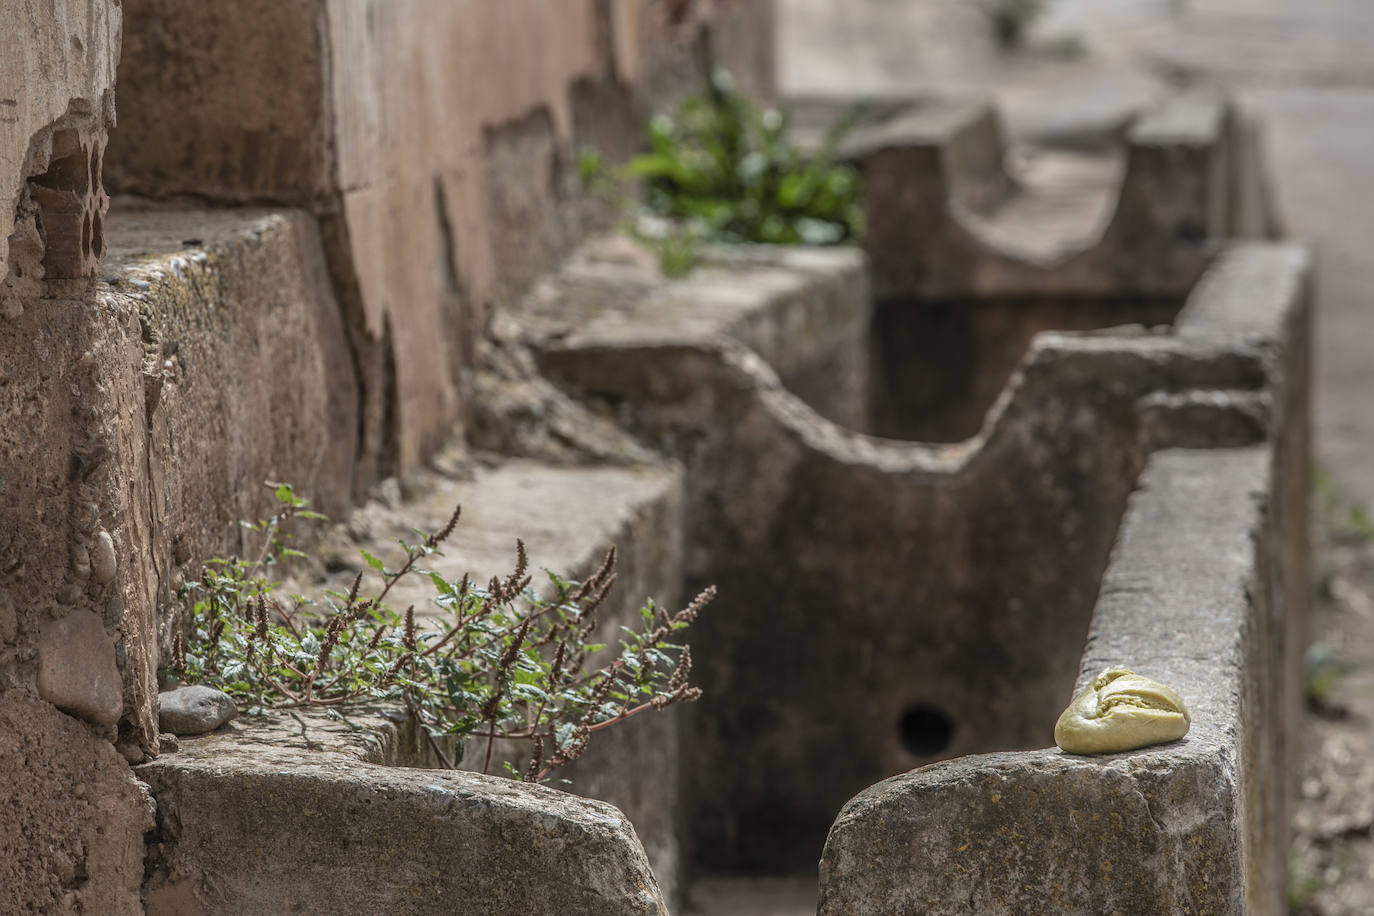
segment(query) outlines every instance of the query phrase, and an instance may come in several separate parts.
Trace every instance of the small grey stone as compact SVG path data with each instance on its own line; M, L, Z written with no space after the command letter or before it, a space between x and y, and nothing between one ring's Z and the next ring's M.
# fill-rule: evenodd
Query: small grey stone
M160 730L178 735L197 735L216 729L237 715L235 704L231 697L221 691L202 685L195 685L161 693L159 697L160 707Z
M89 611L79 610L43 626L38 643L38 689L41 696L64 711L99 725L113 725L118 721L122 710L122 681L116 665L114 646L99 618Z
M159 753L174 753L180 750L180 745L179 740L175 734L168 732L159 735Z
M109 532L102 528L97 533L90 551L90 568L96 582L104 585L114 581L117 570L117 562L113 540Z

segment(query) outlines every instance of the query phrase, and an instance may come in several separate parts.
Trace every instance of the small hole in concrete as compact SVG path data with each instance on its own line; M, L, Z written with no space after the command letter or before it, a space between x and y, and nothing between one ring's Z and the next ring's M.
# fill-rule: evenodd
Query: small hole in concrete
M899 740L906 751L919 756L930 756L942 752L950 745L955 729L953 721L945 711L931 704L919 703L909 707L902 713L898 725Z

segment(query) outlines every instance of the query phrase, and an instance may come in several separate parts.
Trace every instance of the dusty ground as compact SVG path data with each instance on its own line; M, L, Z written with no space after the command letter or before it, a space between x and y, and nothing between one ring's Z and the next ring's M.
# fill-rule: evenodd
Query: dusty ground
M1295 834L1290 870L1290 903L1293 913L1327 916L1374 913L1374 741L1374 542L1368 521L1348 505L1328 506L1318 519L1318 528L1327 535L1321 551L1320 587L1314 612L1314 639L1308 667L1309 697L1300 796L1294 820Z

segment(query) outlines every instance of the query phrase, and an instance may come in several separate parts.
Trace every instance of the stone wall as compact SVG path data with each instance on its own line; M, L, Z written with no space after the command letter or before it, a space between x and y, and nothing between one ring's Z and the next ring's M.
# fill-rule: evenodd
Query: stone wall
M182 194L219 202L281 201L307 207L319 216L363 394L357 489L381 476L412 470L451 433L465 413L465 382L486 309L525 288L591 227L608 223L606 208L583 193L575 168L579 149L592 145L615 161L637 147L648 111L690 90L704 74L714 36L730 35L719 55L760 66L748 52L767 45L767 2L736 3L708 13L710 5L624 0L518 0L496 4L461 4L440 0L353 3L336 0L275 0L211 9L194 0L129 0L119 90L125 128L113 136L108 173L113 189L158 197Z
M108 128L113 128L115 71L119 60L122 11L119 2L8 0L0 10L8 26L0 40L0 304L8 318L22 298L35 295L41 274L34 259L37 250L49 277L91 276L102 252L100 224L105 205L100 180L100 166Z
M106 315L79 294L103 254L105 199L100 183L102 151L114 122L113 88L120 47L121 9L117 2L4 0L0 10L0 204L0 711L0 879L6 911L139 913L143 831L149 826L146 799L114 745L132 681L121 687L121 669L129 670L124 610L117 570L120 551L128 546L108 505L97 504L106 484L102 468L119 443L101 439L103 412L95 350Z
M637 145L645 113L696 86L717 29L733 29L715 55L746 57L768 5L591 0L555 4L356 3L316 0L210 6L166 0L2 0L0 40L0 679L7 711L0 729L3 877L7 906L137 913L147 801L125 765L157 754L156 678L175 616L176 589L206 558L241 548L238 520L259 517L269 503L264 480L292 480L324 510L339 515L385 475L415 472L443 441L462 434L475 351L489 304L511 297L607 214L576 185L576 150L590 143L617 159ZM106 185L128 192L109 209Z

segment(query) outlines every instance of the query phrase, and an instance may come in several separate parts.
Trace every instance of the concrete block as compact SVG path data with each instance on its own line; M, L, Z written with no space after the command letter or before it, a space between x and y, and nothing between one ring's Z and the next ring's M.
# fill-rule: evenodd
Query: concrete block
M667 911L645 854L628 820L614 807L549 789L476 774L378 765L356 738L331 737L324 717L303 716L300 724L238 729L231 738L184 739L180 750L137 768L158 801L158 832L154 835L145 900L149 914L202 914L287 911L303 913L374 912L505 914L556 914L576 912L659 916ZM350 731L333 722L336 733Z
M757 245L711 249L697 269L681 280L665 281L646 253L620 238L590 242L523 300L516 312L534 340L560 338L566 351L706 344L724 335L745 342L774 367L788 387L807 399L817 411L838 422L861 425L866 411L869 307L862 255L848 248L790 250ZM666 391L682 381L666 376L652 383ZM606 364L606 373L618 371L613 363Z
M1270 211L1253 133L1222 99L1184 94L1139 113L1121 132L1122 142L1105 148L1007 147L997 114L985 101L952 99L879 105L846 142L843 153L866 172L867 249L875 301L871 431L883 437L953 442L972 437L1035 332L1048 329L1083 330L1138 322L1150 327L1170 324L1221 239L1272 233ZM833 101L801 108L811 123L839 114Z

